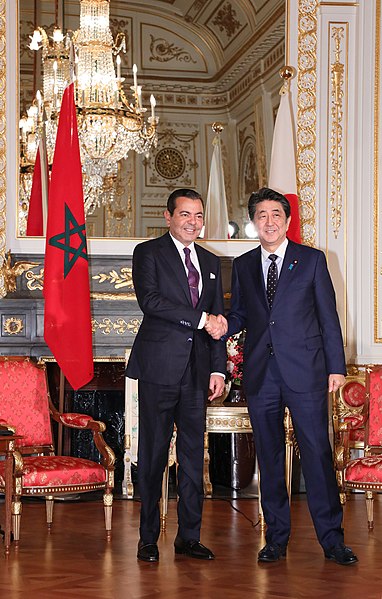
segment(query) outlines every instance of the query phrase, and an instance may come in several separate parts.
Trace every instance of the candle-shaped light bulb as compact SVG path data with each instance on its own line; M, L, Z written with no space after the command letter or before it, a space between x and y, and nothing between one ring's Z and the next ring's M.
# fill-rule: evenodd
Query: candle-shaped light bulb
M135 63L133 66L133 74L134 84L134 88L137 89L137 66Z
M156 102L155 98L151 93L150 97L151 111L151 116L154 120L155 116L155 110Z
M28 117L33 119L37 114L38 110L36 106L32 104L27 111L27 113Z
M117 69L117 77L120 81L121 77L121 59L120 55L117 55L116 59Z
M36 30L35 30L32 37L30 35L31 42L29 46L30 49L33 50L38 51L40 48L40 44L42 40L42 37L40 31Z
M37 90L36 94L36 98L39 111L40 110L42 102L42 96L40 90Z
M139 108L142 108L142 86L138 85L137 88L138 104Z
M59 43L63 41L64 37L63 32L62 34L61 29L57 28L55 28L53 32L53 39L54 43Z
M57 69L58 67L56 59L53 64L53 73L54 77L53 86L55 87L57 84Z

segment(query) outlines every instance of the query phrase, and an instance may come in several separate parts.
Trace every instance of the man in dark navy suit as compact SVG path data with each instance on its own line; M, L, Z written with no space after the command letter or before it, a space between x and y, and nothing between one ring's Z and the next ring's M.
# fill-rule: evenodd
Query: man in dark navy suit
M169 195L165 217L170 231L161 237L137 245L133 257L133 281L138 302L144 316L132 349L127 369L127 376L138 380L139 406L138 481L141 503L140 536L137 558L144 561L157 562L159 558L157 543L160 530L159 502L163 472L168 459L168 450L175 422L177 428L178 534L175 540L175 553L206 560L214 559L213 552L200 543L200 533L203 499L204 434L207 397L211 400L221 395L224 389L224 374L226 370L226 351L224 342L213 340L206 329L213 333L218 322L216 315L223 313L223 300L221 274L219 258L194 242L200 234L203 224L203 200L195 190L179 189Z
M341 508L332 461L332 454L328 436L328 392L336 391L344 382L346 367L340 325L336 309L335 294L323 252L288 240L287 232L291 218L289 202L284 196L270 189L264 188L250 196L248 208L250 217L256 227L261 246L235 259L233 264L231 309L228 319L229 325L228 336L246 328L243 380L254 436L261 477L261 500L267 528L265 546L259 553L258 559L262 562L276 561L285 555L290 533L290 509L285 480L285 438L283 420L285 407L289 407L300 452L309 508L318 538L326 557L342 565L354 564L357 560L352 550L344 545Z

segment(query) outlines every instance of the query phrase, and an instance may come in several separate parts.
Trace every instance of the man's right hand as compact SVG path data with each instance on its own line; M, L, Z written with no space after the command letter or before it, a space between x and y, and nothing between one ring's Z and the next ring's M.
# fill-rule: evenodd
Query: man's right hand
M206 331L210 334L213 339L218 340L224 335L225 335L228 329L228 326L226 318L220 314L217 316L209 314L206 320L205 327Z

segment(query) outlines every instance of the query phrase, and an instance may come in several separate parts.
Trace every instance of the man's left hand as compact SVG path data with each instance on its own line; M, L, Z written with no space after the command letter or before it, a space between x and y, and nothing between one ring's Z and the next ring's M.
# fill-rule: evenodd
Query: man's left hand
M328 384L328 391L331 392L336 392L345 382L345 376L341 374L331 374L329 375Z
M209 385L209 389L211 393L208 398L209 402L216 398L221 396L223 393L225 386L225 381L223 377L219 375L215 375L213 373L210 377Z

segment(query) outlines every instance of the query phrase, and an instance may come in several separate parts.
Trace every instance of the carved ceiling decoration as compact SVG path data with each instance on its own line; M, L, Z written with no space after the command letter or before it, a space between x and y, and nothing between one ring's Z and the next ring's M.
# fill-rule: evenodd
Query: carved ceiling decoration
M150 35L151 39L150 50L151 54L150 57L150 61L167 62L173 60L181 62L191 62L195 64L197 61L192 57L190 53L182 48L177 46L173 43L171 43L163 38L159 38L155 39L151 33Z

